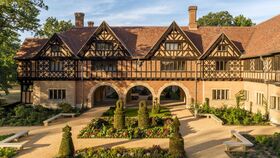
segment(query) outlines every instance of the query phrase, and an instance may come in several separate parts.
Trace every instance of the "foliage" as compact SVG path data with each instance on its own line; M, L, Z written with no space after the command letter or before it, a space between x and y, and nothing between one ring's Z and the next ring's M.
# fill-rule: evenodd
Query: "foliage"
M131 138L129 139L136 138L168 138L172 134L174 130L172 129L171 125L173 121L171 118L150 118L151 120L154 119L154 124L148 128L144 129L136 127L138 126L138 119L129 117L126 118L126 124L124 129L115 129L113 126L113 120L112 116L107 118L100 119L93 119L90 124L89 124L84 128L79 133L78 137L83 138Z
M14 157L17 153L17 151L13 148L0 148L0 158L10 158Z
M73 25L70 20L68 21L60 20L62 21L60 21L54 17L48 17L42 27L36 32L35 36L46 37L50 38L54 33L58 33L69 30L69 29L73 27Z
M263 135L253 136L246 134L244 134L244 138L245 137L251 142L254 144L254 147L252 147L251 152L243 153L233 151L229 153L232 155L231 157L272 157L280 157L280 133L275 133L272 135Z
M149 113L149 116L152 117L166 117L171 116L171 113L169 109L164 107L161 107L160 110L161 111L157 114L153 114L151 110L152 109L148 109ZM125 113L125 116L128 117L136 117L138 114L138 108L131 107L131 108L129 107L124 109ZM114 115L115 107L110 107L109 109L102 114L102 116L109 117L113 117Z
M141 128L148 128L150 123L149 120L149 114L147 108L146 102L147 101L143 100L139 102L138 118L138 127Z
M260 125L267 124L268 122L268 120L262 116L263 115L259 112L255 114L248 111L244 109L240 108L229 107L223 106L222 108L218 108L210 107L210 108L204 104L203 105L199 107L198 112L201 113L209 113L214 114L221 119L222 119L225 124L232 125Z
M64 103L60 103L59 102L58 107L61 108L62 112L65 113L70 113L74 111L74 108L68 103L66 103L62 102Z
M63 134L59 150L58 157L63 158L69 158L74 157L75 150L74 148L73 139L72 141L71 127L67 125L62 129L63 133Z
M21 104L11 109L4 109L4 111L2 107L2 112L0 112L2 116L0 119L0 126L24 126L41 125L44 120L48 119L48 118L57 114L61 111L57 110L45 108L43 106L39 105L32 106Z
M153 102L152 109L152 114L159 114L160 112L160 105L157 101L157 98L156 101Z
M174 133L171 138L170 136L169 145L169 153L173 156L171 157L181 158L185 157L184 144L184 140L181 135L179 129L180 129L179 126L180 128L180 123L177 117L175 117L175 118L172 125L174 130Z
M221 11L219 12L214 12L216 13L211 12L204 16L198 19L198 25L203 26L250 26L255 25L250 18L247 18L242 15L237 15L239 16L234 17L227 11Z
M9 134L7 135L0 135L0 141L1 141L15 134Z
M123 102L120 98L116 103L116 108L114 114L114 128L119 129L123 129L125 126L125 116L123 106Z
M8 88L12 88L11 83L16 81L16 65L13 59L17 50L19 47L19 31L35 31L39 25L39 21L38 16L40 12L40 9L47 9L47 7L42 0L8 0L0 2L0 34L0 75L1 73L0 82L0 91L5 91L8 95Z
M114 158L118 157L129 158L170 158L171 156L168 152L168 151L169 150L160 148L160 146L154 146L152 147L147 149L143 148L125 148L121 147L111 148L88 148L80 150L77 151L77 157L80 158L96 157L101 158Z

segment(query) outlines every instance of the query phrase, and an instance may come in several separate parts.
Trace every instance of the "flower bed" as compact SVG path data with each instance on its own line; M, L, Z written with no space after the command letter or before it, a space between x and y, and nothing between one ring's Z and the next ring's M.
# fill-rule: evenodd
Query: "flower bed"
M0 148L0 158L10 158L16 155L16 153L17 153L15 149L11 148ZM14 134L10 134L6 135L0 135L0 141L1 141L13 135Z
M229 108L225 106L221 108L208 107L207 105L203 105L198 108L198 113L208 113L213 114L220 118L225 124L230 125L267 125L269 124L268 120L264 118L260 112L259 112L255 114L248 111L244 109L240 108L229 107Z
M161 107L160 112L157 114L152 114L151 109L148 109L149 113L149 116L152 117L166 117L171 116L171 113L169 109L167 108ZM125 111L125 116L128 117L137 117L138 113L138 108L126 108ZM113 117L114 115L115 107L110 107L107 111L102 114L102 116L107 117Z
M163 149L158 146L154 146L152 147L147 149L143 148L125 148L121 147L113 148L90 148L79 150L77 152L76 157L79 158L97 157L100 158L114 158L118 157L127 158L168 158L173 157L168 153L168 149Z
M242 135L245 137L254 144L254 147L253 147L249 150L246 152L233 151L229 152L230 155L235 158L246 157L254 158L257 157L267 158L268 157L280 157L280 137L280 133L276 133L274 134L269 136L263 135L257 136L253 136L246 134Z
M124 129L118 129L113 128L113 120L112 116L107 118L103 118L93 119L89 125L81 130L78 136L80 138L131 138L129 139L136 138L168 138L173 134L173 130L171 127L173 120L172 118L164 118L154 117L150 118L151 123L153 124L149 128L145 129L141 129L137 127L138 123L137 118L126 118L126 128Z

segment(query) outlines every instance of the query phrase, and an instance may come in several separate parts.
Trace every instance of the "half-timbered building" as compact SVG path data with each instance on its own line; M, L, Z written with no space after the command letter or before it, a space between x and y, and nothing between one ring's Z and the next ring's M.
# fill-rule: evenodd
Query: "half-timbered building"
M18 65L18 79L21 85L21 101L25 103L39 104L49 107L54 107L60 102L67 102L74 106L81 106L96 107L99 102L111 101L117 98L123 98L127 103L139 97L138 91L142 91L142 99L164 103L166 95L170 95L166 90L176 91L179 95L178 99L188 106L193 103L203 103L205 98L209 98L211 106L236 105L236 96L242 92L244 96L244 107L248 110L255 112L260 111L264 113L268 110L272 121L280 123L280 89L279 85L280 77L280 16L276 16L260 24L250 27L222 27L198 26L196 20L197 6L189 6L189 26L180 26L174 21L168 26L111 26L104 21L98 26L94 26L94 22L89 22L88 26L84 26L84 13L75 13L75 27L67 31L54 34L50 39L38 38L26 38L15 58Z

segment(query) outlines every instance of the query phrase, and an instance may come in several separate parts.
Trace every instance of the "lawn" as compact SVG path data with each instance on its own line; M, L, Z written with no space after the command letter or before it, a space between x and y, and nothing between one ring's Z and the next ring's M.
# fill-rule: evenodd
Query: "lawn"
M280 143L280 133L276 133L272 135L264 135L254 136L246 134L242 135L245 137L249 140L254 144L254 146L246 152L236 151L234 151L228 152L229 155L234 158L246 157L247 158L253 158L257 157L264 158L273 158L280 157L280 147L279 149Z
M161 107L160 112L159 114L153 114L151 113L151 109L148 109L149 113L149 116L152 117L166 117L171 116L171 113L169 109L164 107ZM125 116L128 117L137 117L138 113L138 108L126 108L125 111ZM110 107L107 111L102 114L103 117L113 117L114 115L115 107Z

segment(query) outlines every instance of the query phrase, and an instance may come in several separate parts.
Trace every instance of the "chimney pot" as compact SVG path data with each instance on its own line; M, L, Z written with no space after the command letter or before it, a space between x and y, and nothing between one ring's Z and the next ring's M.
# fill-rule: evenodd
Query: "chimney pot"
M189 6L188 10L189 14L189 30L197 30L198 27L197 22L197 18L196 20L197 16L197 6Z
M88 27L93 27L94 25L94 21L88 21Z
M78 27L84 27L84 18L85 14L81 12L76 12L75 15L75 26Z

